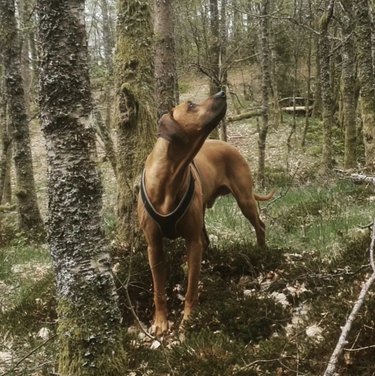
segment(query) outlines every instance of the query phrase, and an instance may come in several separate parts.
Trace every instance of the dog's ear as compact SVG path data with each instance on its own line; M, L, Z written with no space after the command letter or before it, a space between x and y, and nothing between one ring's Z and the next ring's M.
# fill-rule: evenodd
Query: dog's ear
M180 124L174 120L171 113L166 113L159 119L158 137L161 137L171 142L180 142L187 145L189 139L188 136Z

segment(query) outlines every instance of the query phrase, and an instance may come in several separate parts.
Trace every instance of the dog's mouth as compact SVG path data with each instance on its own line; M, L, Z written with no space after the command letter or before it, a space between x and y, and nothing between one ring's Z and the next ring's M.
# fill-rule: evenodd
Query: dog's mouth
M206 124L205 129L209 132L211 132L220 122L224 117L227 109L227 105L226 96L224 92L220 92L216 94L210 99L213 101L212 106L212 112L217 114Z

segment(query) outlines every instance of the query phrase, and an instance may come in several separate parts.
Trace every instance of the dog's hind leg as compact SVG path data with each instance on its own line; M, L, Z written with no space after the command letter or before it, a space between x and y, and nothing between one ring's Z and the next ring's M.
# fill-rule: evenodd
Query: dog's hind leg
M253 226L255 230L257 241L258 246L263 249L265 246L265 226L264 222L260 219L257 205L256 200L251 197L247 197L246 199L240 198L237 202L243 214L250 222Z

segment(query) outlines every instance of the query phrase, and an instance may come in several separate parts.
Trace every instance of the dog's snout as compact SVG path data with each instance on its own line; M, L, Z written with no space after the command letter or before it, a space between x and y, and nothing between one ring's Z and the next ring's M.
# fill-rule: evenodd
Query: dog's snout
M223 91L221 91L217 93L214 95L214 98L225 98L226 96L225 92Z

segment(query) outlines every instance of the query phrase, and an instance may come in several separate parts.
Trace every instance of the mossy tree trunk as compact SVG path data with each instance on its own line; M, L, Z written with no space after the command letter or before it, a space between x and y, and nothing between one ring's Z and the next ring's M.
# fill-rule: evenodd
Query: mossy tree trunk
M177 103L175 90L177 86L177 78L175 49L174 30L174 17L173 2L170 0L154 0L154 25L155 47L155 79L156 93L157 113L158 119L164 113L170 110Z
M10 129L13 143L13 154L15 166L17 187L16 192L18 206L19 228L31 237L42 235L44 231L44 225L40 213L37 200L33 170L32 157L30 142L29 126L26 111L25 96L21 71L21 51L15 15L15 7L14 0L0 0L0 49L3 55L5 82L5 89L7 100Z
M334 5L334 0L329 0L328 5L320 20L320 32L318 48L320 67L320 81L322 96L322 117L323 135L322 156L323 172L328 173L331 169L333 164L332 155L332 129L334 125L334 106L332 85L330 68L331 58L331 46L329 36L329 25L333 15Z
M356 167L357 130L356 129L356 95L355 91L356 85L356 63L354 39L353 30L354 32L354 21L353 4L351 0L342 0L342 3L345 7L342 19L342 36L343 40L342 61L342 85L343 107L343 124L345 131L345 141L344 164L344 168L348 169Z
M269 0L262 0L261 6L260 35L261 64L262 78L262 124L259 130L258 141L258 170L257 181L259 186L263 187L265 183L265 168L266 146L266 140L268 132L269 122L269 102L271 82L270 51L269 35L270 27L269 12L270 4Z
M117 160L118 208L119 236L127 245L131 245L135 239L138 229L136 210L137 191L136 182L141 173L144 162L154 143L157 123L156 115L153 56L153 38L149 0L118 0L118 13L116 49L115 57L116 97L116 108L117 144L118 156Z
M359 79L361 88L360 95L361 112L363 124L363 133L365 149L366 167L373 172L375 169L375 83L373 63L372 59L371 36L374 31L371 25L371 21L368 0L353 0L355 11L356 25L357 54L359 73Z
M7 107L4 86L3 67L0 63L0 148L1 152L0 159L0 205L4 203L10 203L11 199L9 196L9 191L7 192L10 183L9 179L11 162L11 139L9 135L7 117L6 111Z
M52 0L38 0L40 55L40 105L42 126L47 148L49 215L49 240L54 267L56 273L58 304L59 370L61 376L118 376L126 374L126 362L121 333L121 317L118 305L118 298L111 268L109 245L104 236L101 217L102 201L102 189L98 171L96 167L95 136L89 117L92 107L87 60L88 56L87 50L83 0L56 1Z

